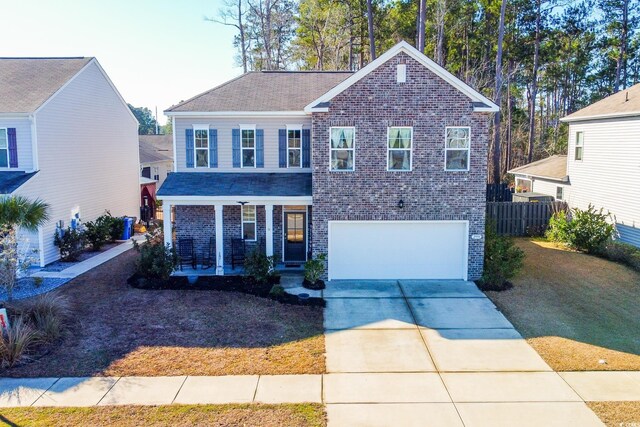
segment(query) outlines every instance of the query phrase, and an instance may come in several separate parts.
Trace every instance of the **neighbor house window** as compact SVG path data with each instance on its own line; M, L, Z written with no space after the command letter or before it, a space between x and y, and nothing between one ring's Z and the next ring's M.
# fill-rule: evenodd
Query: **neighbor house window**
M559 186L557 186L556 191L556 200L563 200L564 198L563 191L563 187Z
M157 181L159 181L159 167L154 167L154 177L153 179Z
M389 171L410 171L412 167L411 161L412 141L412 127L390 127L388 130L388 165L387 167Z
M301 155L302 151L301 140L301 129L287 129L287 155L288 167L301 167Z
M445 153L445 170L450 171L464 171L469 170L470 152L470 127L447 127L446 130Z
M242 236L245 240L254 241L256 240L256 207L252 205L246 205L242 207Z
M195 153L195 167L209 167L209 152L208 129L201 129L196 128L194 131Z
M575 147L575 160L581 160L583 159L584 139L584 132L576 132Z
M8 145L7 128L0 128L0 167L8 167L9 165Z
M531 192L532 188L532 180L528 179L518 178L516 178L516 193L520 193Z
M332 127L330 130L330 171L354 171L354 161L355 127Z
M242 167L255 167L256 150L255 137L255 128L253 129L243 128L245 129L241 129L241 143Z

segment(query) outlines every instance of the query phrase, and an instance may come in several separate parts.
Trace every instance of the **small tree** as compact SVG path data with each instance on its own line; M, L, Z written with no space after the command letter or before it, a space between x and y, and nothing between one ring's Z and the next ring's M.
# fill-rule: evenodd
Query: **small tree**
M523 266L525 254L521 249L515 246L513 241L510 237L498 235L495 229L495 225L489 222L486 226L485 237L484 266L482 277L479 283L483 290L496 290L498 291L510 288L508 281L518 273Z
M48 220L48 205L42 201L38 200L33 201L21 196L8 196L0 199L0 275L1 285L5 288L9 301L13 296L13 290L17 281L19 272L29 267L30 261L25 255L20 253L19 249L17 232L21 228L25 230L34 232Z

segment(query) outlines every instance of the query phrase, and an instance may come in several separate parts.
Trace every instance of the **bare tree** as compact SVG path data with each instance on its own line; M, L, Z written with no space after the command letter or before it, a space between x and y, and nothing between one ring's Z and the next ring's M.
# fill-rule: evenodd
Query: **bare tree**
M417 37L418 41L417 46L420 52L424 53L425 45L425 34L426 28L425 30L426 16L426 0L419 0L418 26L417 31Z
M375 60L376 58L375 39L374 30L373 17L373 13L372 0L367 0L367 11L368 29L369 41L371 61Z
M246 13L244 9L244 0L225 0L224 7L219 10L217 18L211 17L205 17L205 20L223 25L235 27L239 32L237 39L237 44L240 51L241 59L243 70L246 73L248 69L248 64L247 53L248 47L244 17Z
M541 38L541 27L542 13L541 6L542 0L535 0L536 2L535 34L534 41L534 52L532 72L529 94L529 131L527 151L527 159L529 163L533 161L535 142L535 132L536 116L535 118L536 101L538 89L538 74Z
M435 56L436 62L440 65L444 65L444 50L445 28L445 21L447 10L447 5L446 0L437 0L436 5L436 12L435 21L437 32L436 44L435 49L436 49Z
M494 101L500 108L502 95L502 66L503 44L505 25L505 15L507 0L502 0L501 4L499 25L498 28L498 37L496 58L495 71L495 84ZM493 182L497 184L501 181L501 111L499 110L494 114L493 133L493 151L492 155L493 165Z

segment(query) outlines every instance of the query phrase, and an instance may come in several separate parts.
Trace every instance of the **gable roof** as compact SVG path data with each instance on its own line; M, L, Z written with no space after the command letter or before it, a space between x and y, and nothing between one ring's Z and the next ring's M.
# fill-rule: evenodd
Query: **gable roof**
M568 181L567 170L567 155L552 155L550 157L540 160L509 170L508 173L528 176L566 182Z
M94 58L76 57L74 58L0 58L0 113L33 113Z
M496 112L500 108L493 102L440 66L405 41L401 41L376 59L355 73L345 80L305 106L304 112L327 111L326 103L339 94L357 82L401 52L405 53L417 61L458 90L470 98L474 105L474 111L481 112Z
M250 112L301 112L308 103L349 77L353 72L281 71L262 71L258 72L249 72L212 89L180 103L165 110L166 115L177 115L181 113Z
M141 164L148 163L171 161L173 160L172 156L173 152L172 148L169 149L165 148L166 142L166 137L168 136L172 146L172 135L141 135L139 138L139 155ZM142 138L145 137L161 137L154 141L153 138Z
M560 120L564 122L567 122L615 117L619 117L640 116L640 83L629 88L620 91L588 106L569 115Z

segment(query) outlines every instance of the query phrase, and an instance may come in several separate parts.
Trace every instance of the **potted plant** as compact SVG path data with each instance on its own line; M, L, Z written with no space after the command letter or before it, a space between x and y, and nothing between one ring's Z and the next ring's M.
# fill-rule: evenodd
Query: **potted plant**
M304 276L303 287L313 290L320 290L325 288L325 283L321 278L324 273L325 269L326 254L319 254L315 259L311 259L306 262L304 266Z

